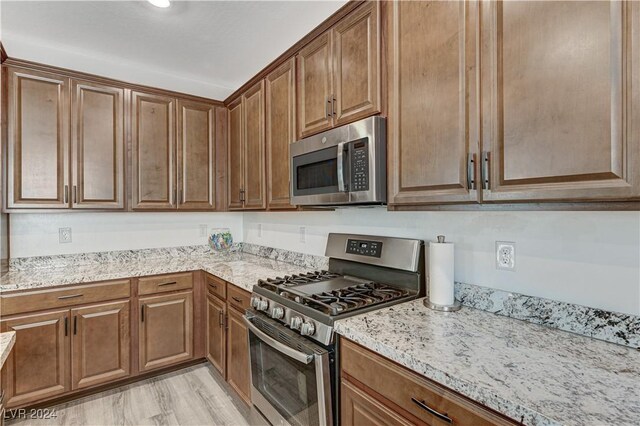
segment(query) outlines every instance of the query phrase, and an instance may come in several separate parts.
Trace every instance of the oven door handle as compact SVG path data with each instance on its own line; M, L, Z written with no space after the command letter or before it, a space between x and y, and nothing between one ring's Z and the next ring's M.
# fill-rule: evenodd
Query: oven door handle
M242 317L245 323L250 330L252 332L264 342L273 348L295 360L307 364L312 362L314 358L314 355L307 354L298 351L273 338L260 330L245 316Z
M346 192L344 174L344 149L346 142L339 142L337 146L337 166L338 188L338 192Z

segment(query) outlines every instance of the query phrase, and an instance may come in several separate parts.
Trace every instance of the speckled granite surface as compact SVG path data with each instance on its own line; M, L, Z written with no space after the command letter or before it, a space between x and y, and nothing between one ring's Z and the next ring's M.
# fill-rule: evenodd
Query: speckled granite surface
M337 321L338 333L408 368L510 417L530 425L544 425L567 424L571 425L640 424L640 351L467 307L456 313L435 312L424 307L421 299L393 307Z
M7 331L9 332L0 333L0 367L1 369L14 345L16 337L16 331Z

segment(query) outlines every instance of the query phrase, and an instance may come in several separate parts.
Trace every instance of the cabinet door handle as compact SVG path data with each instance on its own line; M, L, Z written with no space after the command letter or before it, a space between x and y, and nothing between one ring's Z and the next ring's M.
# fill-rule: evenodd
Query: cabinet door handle
M417 405L421 408L433 415L441 420L451 424L454 421L449 417L445 414L447 413L443 414L433 409L427 405L426 405L425 401L421 401L413 397L410 399Z
M222 328L224 325L224 316L223 311L220 311L219 316L219 326Z
M142 305L141 308L141 322L144 322L144 305Z
M476 177L475 158L475 154L469 152L467 162L467 185L469 190L476 190Z
M72 203L75 204L77 203L77 186L75 185L73 185L72 196Z
M331 117L332 116L331 105L331 97L329 96L326 97L325 108L325 112L327 117Z
M64 189L63 201L65 204L68 203L68 185L66 185L65 184Z
M241 189L240 192L240 200L243 204L245 201L245 190Z
M65 316L64 319L64 330L65 336L68 336L68 317Z
M82 294L71 294L73 295L68 295L60 296L59 295L58 300L72 299L73 298L81 297L84 295Z
M482 167L481 171L482 177L482 188L488 190L490 189L490 180L489 171L490 153L486 151L482 153Z
M73 330L73 334L76 335L77 333L77 315L75 316L74 317Z
M242 303L242 299L234 296L232 296L232 299L238 303Z
M337 115L335 109L336 100L335 96L336 95L332 96L331 109L332 115L335 116Z
M176 280L171 282L167 282L158 284L158 287L164 286L173 285L177 284Z
M185 204L185 193L184 189L180 189L179 192L180 196L181 204Z
M215 290L217 290L217 285L209 283L209 286Z

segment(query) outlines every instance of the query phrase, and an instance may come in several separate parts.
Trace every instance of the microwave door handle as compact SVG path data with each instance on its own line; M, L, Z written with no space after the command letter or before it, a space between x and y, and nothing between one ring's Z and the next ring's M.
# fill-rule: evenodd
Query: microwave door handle
M245 316L242 317L249 330L255 334L262 341L266 343L273 348L295 360L307 364L311 363L314 358L314 355L307 354L298 351L273 338L260 330Z
M338 192L346 192L345 186L344 171L344 147L347 142L339 142L337 146L337 166L338 188Z

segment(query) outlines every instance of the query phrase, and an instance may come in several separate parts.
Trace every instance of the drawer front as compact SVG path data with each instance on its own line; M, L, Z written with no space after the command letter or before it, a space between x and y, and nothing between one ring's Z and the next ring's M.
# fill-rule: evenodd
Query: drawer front
M244 313L244 311L250 307L250 293L238 288L231 284L229 284L227 290L227 300L231 306Z
M367 387L380 396L395 408L428 424L479 425L511 425L516 424L480 405L471 401L404 368L380 356L345 339L341 339L341 366L343 379L350 380L354 379Z
M226 297L226 282L218 277L205 273L205 282L208 293L215 295L224 300Z
M139 295L143 295L175 291L177 290L190 289L193 287L193 275L190 271L186 273L183 273L146 277L139 278L138 283L138 291Z
M0 308L3 316L47 309L55 309L57 308L130 297L131 292L130 279L107 282L52 289L21 293L2 295Z

